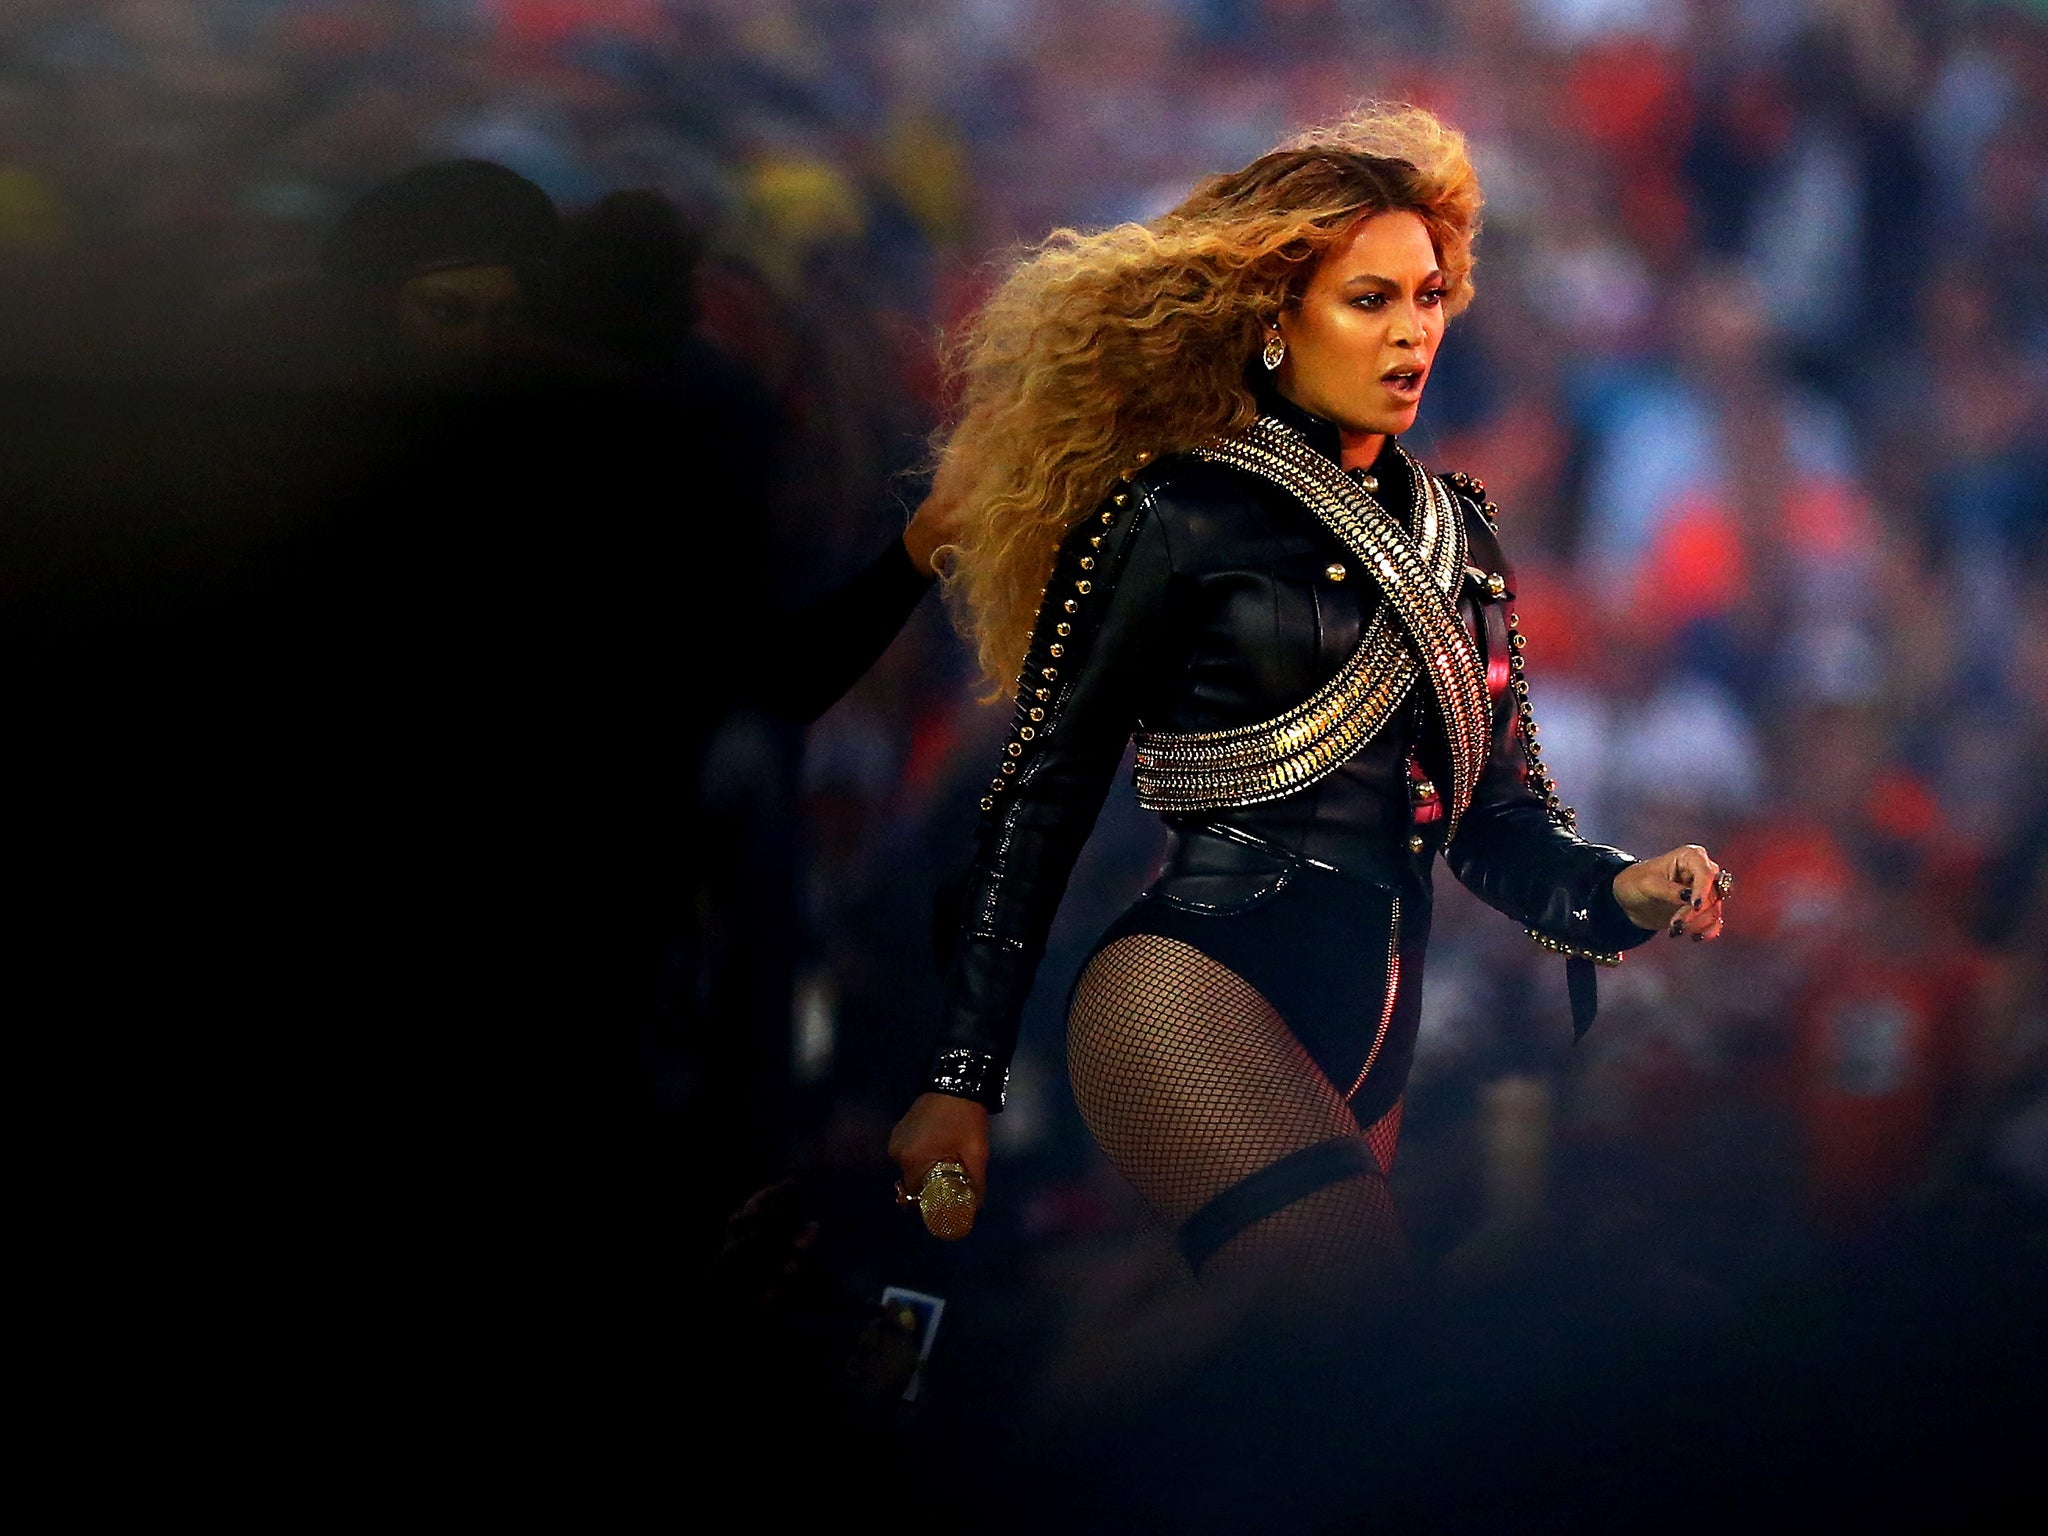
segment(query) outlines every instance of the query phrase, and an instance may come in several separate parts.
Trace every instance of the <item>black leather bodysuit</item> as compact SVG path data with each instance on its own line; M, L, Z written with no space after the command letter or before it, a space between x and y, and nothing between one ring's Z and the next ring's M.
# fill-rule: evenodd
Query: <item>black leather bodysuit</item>
M1134 732L1208 733L1267 721L1312 695L1355 652L1383 594L1370 573L1306 505L1267 479L1192 454L1143 465L1066 538L1048 586L1019 685L1011 733L986 794L950 965L942 1030L927 1087L999 1108L1022 1007L1070 871ZM1412 1054L1434 857L1488 903L1566 951L1615 953L1648 938L1617 905L1611 883L1630 855L1580 839L1530 775L1509 668L1511 585L1481 487L1454 478L1467 562L1455 603L1486 672L1492 743L1452 838L1438 785L1450 782L1449 738L1429 690L1418 686L1379 732L1315 783L1251 804L1167 814L1172 840L1162 877L1103 940L1134 931L1169 933L1213 955L1263 991L1292 991L1292 1003L1275 1003L1337 1087L1364 1094L1359 1114L1397 1098ZM1408 458L1391 442L1362 483L1412 532L1418 487ZM1261 405L1332 462L1340 453L1336 428L1271 395ZM1291 886L1296 917L1254 928L1252 915ZM1315 910L1333 922L1308 921L1299 902L1305 889Z

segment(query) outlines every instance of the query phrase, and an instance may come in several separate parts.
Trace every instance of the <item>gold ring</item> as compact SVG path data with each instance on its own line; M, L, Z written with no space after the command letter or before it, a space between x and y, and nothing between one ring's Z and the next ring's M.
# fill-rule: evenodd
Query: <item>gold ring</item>
M1725 900L1731 891L1735 882L1735 878L1732 871L1724 868L1716 876L1714 887L1717 898Z

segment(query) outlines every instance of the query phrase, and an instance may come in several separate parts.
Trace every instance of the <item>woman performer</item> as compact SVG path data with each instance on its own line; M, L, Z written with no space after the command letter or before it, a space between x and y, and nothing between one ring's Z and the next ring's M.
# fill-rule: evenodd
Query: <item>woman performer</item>
M1592 968L1657 932L1714 938L1731 878L1696 844L1647 860L1580 839L1543 766L1529 705L1509 572L1481 483L1424 469L1403 447L1449 319L1468 303L1481 196L1462 138L1420 109L1373 107L1207 182L1156 223L1053 236L983 307L964 339L965 413L945 444L939 492L963 508L952 583L986 675L1017 680L1012 729L986 790L930 1080L890 1139L908 1191L955 1162L978 1197L1022 1006L1072 865L1134 733L1137 795L1171 831L1162 873L1101 937L1073 988L1068 1018L1069 1070L1081 1113L1102 1148L1166 1222L1200 1277L1280 1272L1290 1285L1347 1284L1398 1268L1400 1231L1387 1185L1417 1028L1434 859L1566 960L1576 1028L1591 1021Z

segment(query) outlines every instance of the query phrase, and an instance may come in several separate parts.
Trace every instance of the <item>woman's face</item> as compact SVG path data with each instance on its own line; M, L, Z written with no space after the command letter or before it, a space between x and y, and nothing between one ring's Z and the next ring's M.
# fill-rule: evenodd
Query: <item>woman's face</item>
M1298 305L1283 310L1277 323L1287 348L1275 381L1283 395L1301 407L1336 424L1349 438L1398 434L1412 426L1446 321L1443 305L1446 286L1428 230L1419 216L1409 211L1388 211L1364 219L1323 257Z

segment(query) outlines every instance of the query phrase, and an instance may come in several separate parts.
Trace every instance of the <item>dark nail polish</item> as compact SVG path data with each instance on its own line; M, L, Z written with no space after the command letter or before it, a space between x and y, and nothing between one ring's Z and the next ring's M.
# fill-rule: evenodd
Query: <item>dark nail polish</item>
M1703 902L1699 899L1695 899L1690 903L1695 911L1700 910L1703 906Z
M1689 888L1681 889L1680 896L1681 901L1689 903L1693 902L1693 891Z
M1702 942L1706 936L1701 933L1695 933L1692 936L1694 942Z

